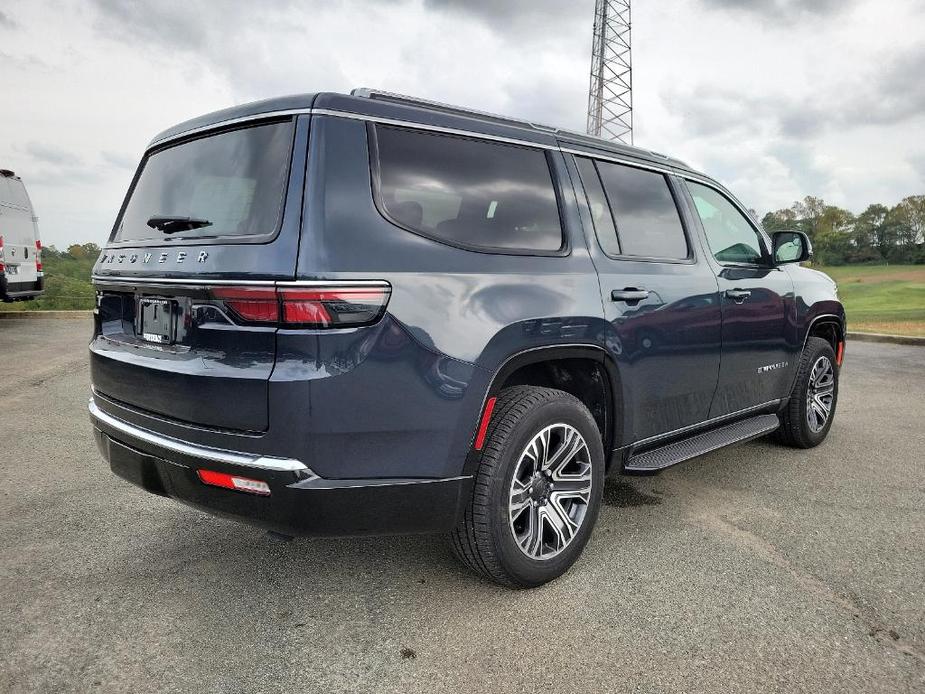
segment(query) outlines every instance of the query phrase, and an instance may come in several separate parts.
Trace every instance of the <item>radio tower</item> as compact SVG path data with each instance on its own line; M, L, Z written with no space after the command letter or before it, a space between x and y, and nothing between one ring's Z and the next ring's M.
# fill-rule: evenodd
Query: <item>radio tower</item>
M629 144L633 144L632 121L632 97L630 0L596 0L588 108L587 132L592 135Z

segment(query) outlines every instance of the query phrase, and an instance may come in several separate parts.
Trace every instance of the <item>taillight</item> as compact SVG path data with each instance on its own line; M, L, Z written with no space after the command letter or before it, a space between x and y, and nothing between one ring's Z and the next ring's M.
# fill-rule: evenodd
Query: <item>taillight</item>
M247 322L262 323L272 323L287 327L324 328L355 327L374 323L383 315L390 296L390 286L383 284L331 286L291 286L271 288L231 287L220 287L213 290L213 296L218 299L237 317Z
M43 268L41 256L42 246L40 240L36 240L35 244L36 252L36 272L42 272Z
M224 305L238 317L246 321L255 322L277 322L279 318L279 305L277 293L275 288L220 287L213 290L213 295L223 301Z
M282 305L282 323L289 325L298 325L306 327L325 328L347 327L371 324L379 319L384 311L390 295L390 288L384 285L368 287L317 287L307 288L293 287L280 289Z

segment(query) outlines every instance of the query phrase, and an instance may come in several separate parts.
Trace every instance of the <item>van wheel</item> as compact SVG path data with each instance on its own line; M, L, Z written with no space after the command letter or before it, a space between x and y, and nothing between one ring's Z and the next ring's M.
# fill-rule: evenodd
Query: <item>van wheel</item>
M496 583L517 588L536 587L561 575L577 560L590 536L599 511L604 483L604 454L600 432L589 410L574 396L555 389L526 386L505 388L498 398L488 432L472 496L457 527L451 533L451 546L457 557L475 571Z
M839 369L834 352L827 340L810 336L803 352L795 384L788 405L781 414L781 425L776 434L777 441L786 445L799 448L810 448L819 445L826 437L831 427L837 405Z

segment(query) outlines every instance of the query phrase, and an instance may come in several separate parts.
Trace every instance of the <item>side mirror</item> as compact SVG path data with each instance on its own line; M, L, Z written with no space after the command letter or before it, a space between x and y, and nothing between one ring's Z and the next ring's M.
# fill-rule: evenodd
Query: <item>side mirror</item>
M776 264L798 263L811 259L813 253L811 242L805 233L797 231L779 231L772 234L774 253L774 260Z

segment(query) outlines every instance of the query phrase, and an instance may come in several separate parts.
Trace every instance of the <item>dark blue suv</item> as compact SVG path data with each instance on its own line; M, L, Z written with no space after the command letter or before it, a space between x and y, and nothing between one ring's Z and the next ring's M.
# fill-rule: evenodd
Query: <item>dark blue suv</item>
M460 559L492 580L512 586L535 586L560 575L578 558L598 515L605 474L650 473L719 447L773 433L785 444L808 449L824 440L834 418L846 320L832 280L799 264L810 257L809 241L797 231L766 235L743 207L721 184L667 156L535 124L370 90L357 90L349 96L329 93L281 98L240 106L185 122L155 137L145 154L93 275L97 291L90 410L100 451L118 475L152 492L291 536L445 532Z

